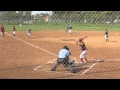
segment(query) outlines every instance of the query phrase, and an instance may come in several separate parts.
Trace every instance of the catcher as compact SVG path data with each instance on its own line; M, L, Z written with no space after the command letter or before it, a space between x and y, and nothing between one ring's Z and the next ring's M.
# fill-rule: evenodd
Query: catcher
M71 72L72 73L76 73L75 69L73 69L72 64L74 63L74 59L73 61L70 61L71 52L70 52L68 47L66 46L64 46L59 52L59 54L57 60L57 61L52 68L51 71L55 71L58 66L58 65L62 64L66 66L64 67L68 67Z
M85 43L84 44L83 39L87 38L87 36L83 38L79 38L78 42L77 40L76 43L78 45L79 45L82 51L81 55L80 53L80 58L81 62L78 64L80 64L84 63L88 61L86 56L87 50Z

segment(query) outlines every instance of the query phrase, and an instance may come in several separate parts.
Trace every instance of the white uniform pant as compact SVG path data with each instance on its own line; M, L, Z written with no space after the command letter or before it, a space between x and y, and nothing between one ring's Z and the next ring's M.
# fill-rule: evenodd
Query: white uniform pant
M80 55L80 58L86 58L86 56L87 50L85 50L83 51L82 52Z
M16 33L14 30L13 32L14 36Z
M28 33L28 37L31 37L31 33Z
M4 32L1 32L1 36L5 35L4 34Z
M67 31L70 33L73 31L70 29Z
M108 39L108 35L105 35L105 39Z
M3 34L3 32L1 32L1 37Z

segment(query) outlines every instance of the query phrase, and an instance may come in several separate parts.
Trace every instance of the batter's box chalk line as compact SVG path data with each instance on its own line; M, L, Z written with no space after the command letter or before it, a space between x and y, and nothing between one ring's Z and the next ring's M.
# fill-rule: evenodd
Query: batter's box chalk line
M71 73L70 71L68 72L57 71L53 71L43 70L38 70L38 69L35 71L39 71L52 73L60 74L59 73L66 74L75 75L79 75L76 73Z
M56 63L53 61L48 61L48 63Z
M54 62L55 60L55 59L51 61L48 61L47 63L40 65L32 70L45 72L56 73L68 74L73 75L79 75L76 73L67 72L57 71L53 71L49 70L51 71L46 70L42 70L38 69L50 63L56 63Z
M37 70L37 69L42 67L50 63L55 63L53 62L57 59L53 59L53 60L47 62L47 63L40 65L33 69L33 70Z
M104 60L98 60L100 59L96 60L96 62L120 62L120 59L116 59Z
M94 66L99 62L103 62L107 60L93 60L95 61L93 65L85 66L84 65L81 67L88 67L87 71L86 69L82 74L75 73L71 73L58 71L54 71L42 70L37 69L42 67L43 67L43 66L48 64L51 63L55 63L55 59L51 61L49 61L46 63L41 65L34 69L33 70L45 72L60 73L66 74L79 75L83 75L87 72ZM75 64L78 64L80 62L75 62ZM110 60L109 59L109 61L110 61ZM88 63L89 63L89 62L88 61Z
M59 73L66 74L75 75L79 75L81 74L77 72L81 69L79 67L79 69L76 73L72 73L69 71L70 72L62 71L57 71L45 70L43 69L41 70L37 68L41 68L41 67L50 63L55 63L53 61L49 61L49 62L43 65L41 65L33 70L44 72L45 72L49 73L47 72L59 74ZM92 66L83 66L89 68ZM76 69L78 69L77 67Z
M89 70L93 68L97 63L102 62L120 62L120 60L116 59L112 60L98 60L100 59L96 60L97 61L86 70L80 75L82 75L86 74Z

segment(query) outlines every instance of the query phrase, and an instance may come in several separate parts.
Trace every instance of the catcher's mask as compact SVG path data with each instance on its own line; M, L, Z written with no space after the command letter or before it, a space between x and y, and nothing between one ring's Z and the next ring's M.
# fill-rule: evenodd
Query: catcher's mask
M66 46L64 46L63 49L65 49L69 50L70 49Z

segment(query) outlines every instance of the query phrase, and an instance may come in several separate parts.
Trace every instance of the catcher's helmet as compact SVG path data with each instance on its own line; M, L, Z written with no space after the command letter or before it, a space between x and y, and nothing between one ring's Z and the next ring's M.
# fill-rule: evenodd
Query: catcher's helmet
M69 50L69 49L66 45L62 48L65 49Z

